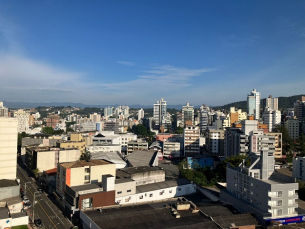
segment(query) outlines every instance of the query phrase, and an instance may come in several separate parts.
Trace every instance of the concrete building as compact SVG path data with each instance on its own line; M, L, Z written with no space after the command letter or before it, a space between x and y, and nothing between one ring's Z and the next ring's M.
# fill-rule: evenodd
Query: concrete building
M148 150L148 142L145 142L147 141L140 139L135 140L137 141L132 140L134 141L129 141L127 144L127 155L135 151L136 150Z
M247 96L247 107L248 111L247 112L249 116L254 116L255 120L258 120L260 117L260 92L257 92L256 89L252 89L254 90Z
M242 110L240 109L236 110L235 107L230 107L230 112L229 117L230 123L230 127L232 127L234 123L242 120L246 120L247 118L247 114L246 112L242 112Z
M106 121L108 122L104 122L103 129L105 131L114 131L114 133L118 133L122 132L120 130L119 122L115 121Z
M56 142L59 140L62 140L62 138L61 136L53 135L43 134L40 133L32 135L29 137L22 138L22 147L28 146L31 145L37 145L52 146L56 146Z
M243 133L241 129L242 128L236 128L232 127L230 128L226 128L224 142L224 156L227 157L235 155L239 155L241 154L246 155L244 154L248 153L249 147L249 143L248 136Z
M278 221L292 217L292 218L298 215L296 211L298 204L295 199L298 199L298 185L293 178L279 173L274 170L274 155L266 151L261 151L260 154L251 154L251 167L245 167L245 160L239 167L235 168L230 167L228 163L226 178L227 180L227 185L226 189L221 190L220 199L225 202L230 203L241 212L253 212L260 224L267 225L271 221Z
M262 100L262 105L263 111L267 109L265 108L269 108L271 110L278 110L278 98L273 98L272 95L269 95L269 97Z
M80 123L78 129L80 132L95 131L97 130L97 123L95 122L83 122L85 123Z
M98 144L86 146L86 148L89 152L93 153L102 152L117 152L121 153L121 145L119 144L110 144L100 143L102 144Z
M305 96L301 96L300 100L297 100L294 104L294 111L295 115L299 121L304 120L305 116Z
M194 125L194 107L189 105L189 102L187 102L186 106L183 106L182 109L182 124L183 126L188 125Z
M113 163L103 160L94 160L86 161L80 160L82 161L78 161L63 163L59 163L57 167L57 178L56 182L57 184L56 189L57 193L61 195L61 196L65 195L66 187L80 186L86 184L93 184L102 182L103 175L112 175L114 178L116 174L116 167Z
M200 124L200 129L201 133L207 129L207 126L209 126L209 111L210 111L209 107L208 107L204 105L202 105L199 110Z
M58 148L46 146L41 147L37 146L28 146L30 147L26 147L26 151L25 160L26 165L32 170L38 169L40 173L41 172L55 168L56 168L58 163L69 162L79 160L81 153L79 149L72 148L68 149Z
M274 136L274 141L275 139L274 145L275 149L274 156L277 160L277 158L282 158L282 133L268 133L264 135L270 136Z
M300 134L300 124L299 120L295 119L290 119L285 122L285 126L288 131L290 137L295 140L295 139L299 138Z
M144 118L144 110L141 108L138 112L138 120L140 120Z
M305 164L305 157L295 157L297 158L293 158L293 167L292 171L293 175L294 178L299 179L305 181L305 172L304 168Z
M0 102L0 117L8 117L8 108L7 108L3 106L3 102Z
M26 134L29 130L29 118L30 114L21 109L15 112L14 113L14 117L17 118L18 122L18 131L19 133L24 132L26 132Z
M16 179L17 161L17 140L18 134L17 130L18 126L18 121L16 118L0 117L0 159L1 157L0 164L0 179L5 179L14 180Z
M97 113L92 113L94 114L90 114L90 118L92 122L97 123L95 122L100 122L101 120L101 115Z
M259 130L258 131L254 131L250 133L249 138L249 151L250 153L254 153L261 154L259 153L263 150L266 152L271 153L274 157L275 151L275 136L273 135L264 134L263 131Z
M214 129L208 128L206 136L206 144L208 152L215 155L224 155L224 135L225 131L223 130Z
M52 127L52 128L56 127L56 125L60 123L60 119L61 119L59 115L48 115L47 118L46 124L48 127Z
M56 143L56 147L59 148L68 149L72 148L80 150L81 153L85 152L86 146L86 142L85 140L79 141L72 141L62 140L58 140Z
M178 142L165 141L163 144L163 151L164 157L171 158L180 157L181 155L181 144L182 143Z
M154 103L153 116L155 124L155 128L158 129L162 126L166 126L168 124L167 113L167 102L162 98L160 98L162 99L155 104Z
M99 145L103 144L114 145L120 145L120 139L119 135L104 135L100 133L96 135L92 138L93 142L93 145Z
M200 133L200 128L197 126L191 125L187 125L184 129L184 156L189 156L196 155L200 154L200 147L199 143Z
M273 132L272 131L276 126L281 124L281 111L277 110L271 110L270 108L266 108L266 109L263 114L263 122L268 125L268 128L269 132Z
M158 152L151 150L135 150L130 154L126 156L127 162L129 167L149 166L158 166L158 160L159 160L158 156Z
M115 164L116 165L116 169L119 169L127 167L127 163L119 152L94 152L92 153L91 154L91 160L105 160Z

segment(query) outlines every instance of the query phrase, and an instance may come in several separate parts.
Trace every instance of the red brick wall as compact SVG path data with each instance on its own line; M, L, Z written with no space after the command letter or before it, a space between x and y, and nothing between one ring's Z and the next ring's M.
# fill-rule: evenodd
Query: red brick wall
M79 209L82 209L82 201L83 199L92 198L92 207L96 208L97 207L107 206L111 205L115 205L115 191L108 191L110 192L105 192L93 193L81 195L79 197L79 206L78 204Z

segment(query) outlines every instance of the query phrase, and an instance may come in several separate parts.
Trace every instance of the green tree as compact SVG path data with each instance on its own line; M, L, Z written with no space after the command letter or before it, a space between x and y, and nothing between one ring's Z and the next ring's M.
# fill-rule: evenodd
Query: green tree
M37 178L39 174L39 169L37 168L33 171L36 178Z
M285 127L285 126L282 125L278 125L275 129L276 132L282 133L282 146L283 152L284 154L288 154L290 152L294 149L294 144L293 139L291 139L290 135L289 137L289 133L288 131Z
M140 137L147 137L148 135L148 134L147 130L145 126L141 124L137 125L134 125L132 128L132 132L139 136Z
M43 134L53 134L53 130L54 131L52 127L43 127L41 131Z
M89 151L85 150L85 152L81 154L80 159L81 160L90 161L92 156L92 155Z
M181 127L177 127L176 131L175 129L175 134L183 134L184 129Z
M305 136L304 134L300 134L302 135L297 139L296 143L296 147L297 151L299 151L301 156L304 157L305 155Z

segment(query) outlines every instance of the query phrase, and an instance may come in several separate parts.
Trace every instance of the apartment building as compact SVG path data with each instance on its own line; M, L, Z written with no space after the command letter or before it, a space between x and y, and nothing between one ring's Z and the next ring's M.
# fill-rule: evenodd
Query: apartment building
M184 156L196 155L200 154L200 147L199 143L200 135L200 129L198 126L190 125L186 125L184 129Z
M79 149L72 148L68 149L59 148L46 146L28 146L30 147L26 147L26 151L25 160L26 165L32 170L38 169L40 173L41 172L55 168L56 168L58 163L67 162L69 162L79 160L81 153Z
M225 130L222 130L209 128L207 129L206 140L206 144L208 152L215 155L224 155L224 136Z
M194 107L189 105L189 102L187 102L186 106L183 106L182 109L182 123L183 127L185 125L194 125Z
M19 133L24 132L29 132L29 118L30 114L25 111L21 109L15 112L14 113L14 117L17 118L18 122L18 131Z
M17 130L18 126L18 121L16 118L0 117L0 159L1 157L0 166L0 180L3 179L15 180L16 179L17 163L17 138L18 134Z
M278 98L273 98L272 95L269 95L269 97L262 100L262 105L263 111L267 109L265 108L270 108L272 110L278 110Z
M285 126L288 131L290 137L295 140L295 139L299 138L300 134L300 124L299 120L295 119L290 119L285 122Z
M247 112L249 116L254 116L255 120L258 120L260 117L260 92L257 92L256 89L253 89L249 95L247 97Z
M221 190L220 199L225 202L230 203L238 210L242 212L253 212L261 225L267 225L272 221L277 221L286 220L294 217L298 215L297 211L298 205L296 201L298 198L298 183L295 183L295 179L293 178L279 173L274 170L274 157L273 153L262 150L259 155L258 153L251 154L251 164L248 168L245 164L245 160L239 167L233 168L228 164L226 177L227 181L227 185L226 189Z
M48 123L46 124L48 127L52 127L52 128L56 127L56 125L60 123L60 116L58 115L48 115L47 118L46 122Z
M207 126L209 126L209 111L210 111L209 107L208 107L204 105L202 105L199 110L200 124L200 129L201 133L207 129Z
M8 108L7 108L3 106L3 102L0 102L0 117L8 117Z
M263 122L268 125L268 129L271 133L276 126L281 124L281 111L277 110L271 110L270 108L266 108L266 109L263 114Z

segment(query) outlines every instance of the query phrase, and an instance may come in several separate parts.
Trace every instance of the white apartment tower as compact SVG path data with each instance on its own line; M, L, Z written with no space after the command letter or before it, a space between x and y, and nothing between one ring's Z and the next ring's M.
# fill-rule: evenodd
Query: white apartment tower
M144 110L141 108L138 112L138 120L140 120L144 118Z
M16 178L17 156L17 138L18 134L17 129L18 122L16 118L0 117L0 159L1 157L0 164L0 180L3 179L15 180Z
M167 116L167 103L162 97L160 101L159 101L155 104L154 105L153 115L155 123L155 126L160 127L160 126L164 126L166 124Z
M92 113L94 114L90 114L90 118L92 122L100 122L101 120L101 115L96 113Z
M263 122L268 125L268 129L271 133L276 126L277 125L281 123L281 111L277 110L272 110L271 108L267 107L263 114Z
M30 114L21 109L19 110L14 113L14 117L16 117L18 121L18 131L19 133L24 132L26 132L26 134L29 130L29 118Z
M257 92L256 89L252 89L254 90L248 95L247 100L248 115L250 116L254 116L254 117L257 121L260 117L260 92Z
M186 106L183 106L182 111L182 118L183 126L186 125L193 125L194 123L194 107L189 105L189 102L187 102Z
M269 95L269 97L264 99L263 100L263 110L267 109L265 108L270 108L272 110L278 110L278 98L273 98L272 95Z
M8 108L7 108L3 106L3 102L0 102L0 117L8 117Z

